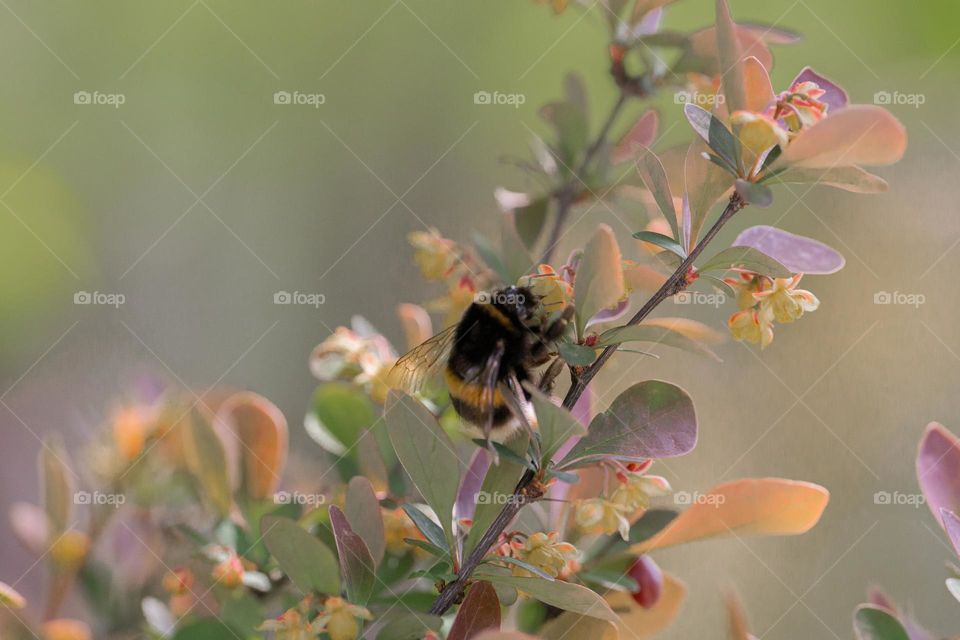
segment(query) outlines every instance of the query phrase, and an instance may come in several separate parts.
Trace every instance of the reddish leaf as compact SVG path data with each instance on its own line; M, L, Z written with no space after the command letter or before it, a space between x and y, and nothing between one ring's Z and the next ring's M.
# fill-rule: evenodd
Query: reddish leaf
M334 505L329 508L329 515L334 535L339 558L340 573L344 576L349 600L353 603L361 605L365 604L372 593L375 582L375 566L369 550L359 535L353 531L346 517L339 507Z
M469 589L465 599L458 611L447 640L470 640L485 631L494 630L499 630L501 621L501 612L500 603L494 588L489 582L480 581L473 584Z

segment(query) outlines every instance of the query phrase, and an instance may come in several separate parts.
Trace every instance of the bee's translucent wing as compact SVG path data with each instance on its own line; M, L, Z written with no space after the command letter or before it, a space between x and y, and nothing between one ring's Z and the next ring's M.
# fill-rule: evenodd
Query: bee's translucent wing
M446 363L455 340L457 325L451 326L437 334L400 357L389 373L388 381L390 387L412 394L418 393L426 382L440 372Z

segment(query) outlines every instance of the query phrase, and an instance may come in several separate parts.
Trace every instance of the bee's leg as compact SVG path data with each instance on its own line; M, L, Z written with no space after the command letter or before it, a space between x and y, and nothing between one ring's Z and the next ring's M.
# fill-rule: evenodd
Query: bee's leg
M575 307L571 304L565 307L563 312L560 317L547 326L543 333L543 339L549 342L556 340L562 336L566 329L575 312Z
M555 358L548 368L542 373L538 386L539 389L545 393L549 393L552 389L556 379L563 370L564 362L561 358Z
M488 357L481 375L480 383L482 390L480 397L480 407L486 418L481 426L486 440L489 442L493 426L493 421L495 410L495 395L500 375L500 364L505 351L504 340L497 340L496 346Z

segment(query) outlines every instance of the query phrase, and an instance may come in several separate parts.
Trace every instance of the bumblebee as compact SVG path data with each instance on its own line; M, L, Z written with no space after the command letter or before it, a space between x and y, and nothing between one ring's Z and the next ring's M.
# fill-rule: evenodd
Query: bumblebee
M490 293L478 294L458 322L413 349L399 359L390 373L391 385L412 394L418 392L426 381L442 371L453 408L468 425L466 431L470 435L502 443L514 435L527 419L526 415L520 415L530 395L523 383L533 384L547 392L562 368L562 361L556 356L556 342L563 336L574 310L570 304L552 318L536 295L527 287L510 286ZM534 381L534 371L552 359L553 363ZM514 402L522 396L523 403Z

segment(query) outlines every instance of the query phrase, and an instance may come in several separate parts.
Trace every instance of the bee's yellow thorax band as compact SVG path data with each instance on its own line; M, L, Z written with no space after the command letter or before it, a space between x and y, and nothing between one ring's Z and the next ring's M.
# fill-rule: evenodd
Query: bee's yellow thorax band
M517 330L512 321L500 310L492 304L480 304L479 306L487 313L505 328L512 332Z
M474 382L467 382L454 372L448 368L444 373L446 382L450 395L463 402L482 410L487 409L484 405L486 398L483 396L490 393L490 390L485 388L482 384ZM491 407L498 407L504 404L503 399L499 388L493 389Z

